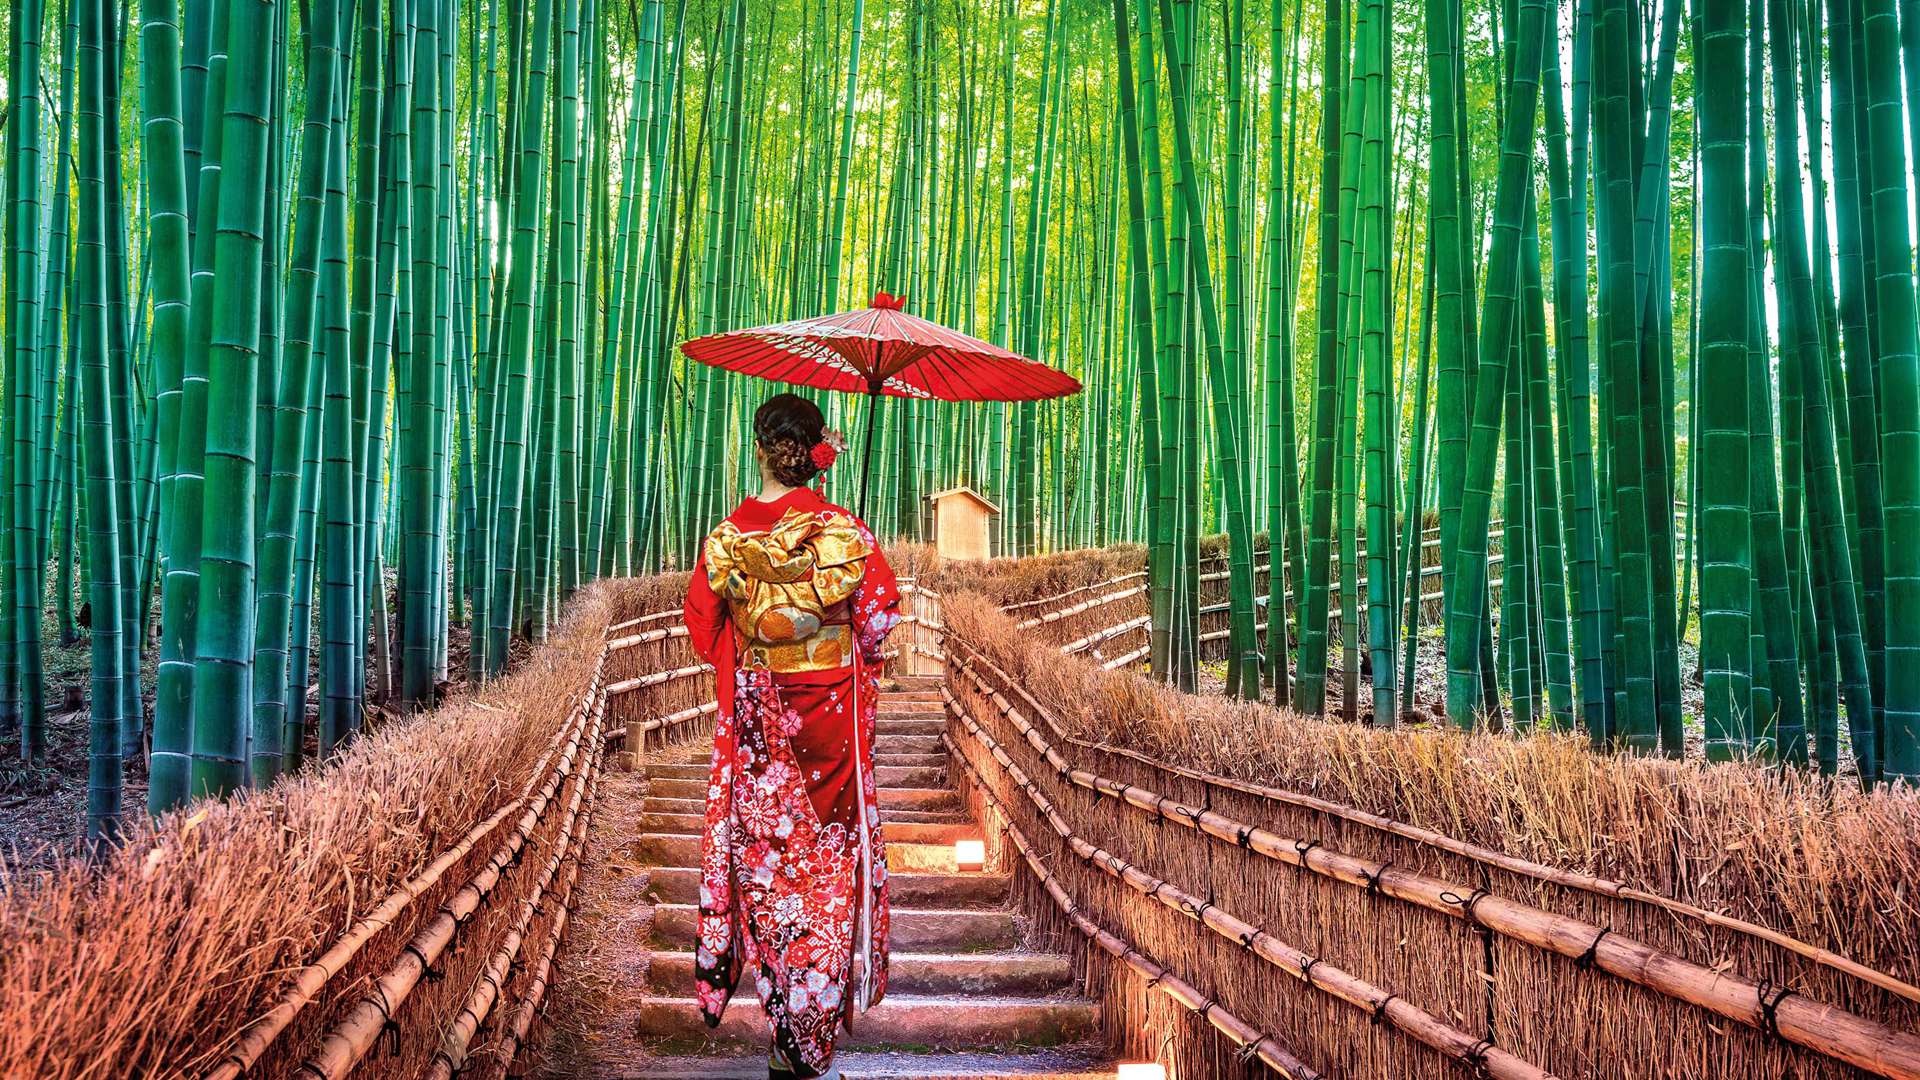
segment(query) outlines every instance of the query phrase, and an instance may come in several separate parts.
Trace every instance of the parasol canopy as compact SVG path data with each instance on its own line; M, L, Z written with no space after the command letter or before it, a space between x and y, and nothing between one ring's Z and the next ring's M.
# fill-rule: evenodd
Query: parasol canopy
M950 401L1033 401L1078 393L1082 384L1072 376L999 347L904 312L905 298L878 292L869 307L840 313L708 335L682 343L681 349L690 359L716 367L787 384L852 393Z

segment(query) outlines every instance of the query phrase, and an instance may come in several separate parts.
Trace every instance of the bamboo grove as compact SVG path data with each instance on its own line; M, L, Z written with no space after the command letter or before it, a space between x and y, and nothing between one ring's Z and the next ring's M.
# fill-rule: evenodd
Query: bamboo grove
M111 838L126 770L146 768L150 811L267 782L354 737L375 705L424 705L450 677L496 674L589 578L687 564L696 540L752 480L745 422L771 387L686 363L674 346L699 333L854 307L884 288L924 315L1079 375L1085 394L1039 405L826 401L833 424L879 435L868 517L884 535L918 536L925 494L966 483L1000 502L1008 554L1137 541L1148 551L1154 671L1192 686L1200 679L1202 536L1225 533L1226 690L1387 725L1437 709L1459 726L1583 729L1599 748L1776 759L1876 780L1920 777L1920 368L1914 270L1920 19L1893 0L1469 0L873 0L9 0L6 174L0 718L30 762L45 757L49 651L88 643L92 832ZM857 467L840 466L827 494L850 502Z

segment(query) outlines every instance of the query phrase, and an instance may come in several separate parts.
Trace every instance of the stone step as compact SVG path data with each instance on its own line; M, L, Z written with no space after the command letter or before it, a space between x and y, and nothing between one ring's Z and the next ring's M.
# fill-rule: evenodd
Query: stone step
M942 756L940 765L874 765L874 782L883 788L940 788L947 783L947 759ZM688 761L648 761L647 766L647 777L658 785L661 780L691 780L706 790L708 770L704 765L694 765Z
M884 700L878 704L877 715L881 720L890 719L938 717L944 714L944 702L935 697L931 697L927 700Z
M1103 1046L1091 1045L1032 1049L1003 1053L939 1053L891 1051L837 1052L835 1062L847 1077L868 1080L1098 1080L1111 1080L1115 1070ZM631 1071L615 1074L606 1080L764 1080L767 1074L766 1053L758 1051L724 1056L647 1058Z
M970 995L948 997L892 995L854 1021L853 1031L840 1033L838 1048L851 1049L903 1046L947 1048L999 1048L1017 1045L1044 1046L1077 1042L1092 1036L1098 1025L1097 1009L1090 1001L983 997ZM756 1001L736 995L715 1029L706 1030L694 998L655 998L642 1003L635 1023L640 1037L683 1036L704 1031L709 1041L763 1045L766 1039L766 1020ZM843 1073L854 1067L842 1060Z
M879 754L893 753L944 754L944 746L938 734L926 735L906 734L882 730L876 735L875 750Z
M933 690L937 691L944 681L943 677L938 675L901 675L887 680L883 680L882 689L883 694L898 692L912 692Z
M877 764L945 764L946 752L938 735L904 735L882 732L876 736L874 748ZM704 772L710 767L711 747L703 745L674 748L650 756L648 764L692 766ZM900 760L913 757L938 760Z
M954 809L960 806L958 793L946 785L944 775L929 785L900 784L896 785L884 784L878 791L879 803L883 810L890 807L906 809ZM704 800L707 794L707 780L704 772L700 777L683 779L652 779L647 790L651 796Z
M883 743L892 735L904 735L937 738L945 729L945 720L935 714L922 717L918 716L900 717L882 717L877 722L877 732L876 745Z
M881 816L883 824L914 822L962 824L971 822L971 817L962 809L932 810L921 810L894 808L883 805ZM686 814L704 817L704 800L688 798L669 798L649 796L643 803L643 812L650 814Z
M889 843L903 843L950 846L958 839L981 839L981 829L969 821L927 822L896 822L884 823L884 832ZM647 813L642 816L637 826L649 833L682 835L700 833L704 827L704 815L689 813Z
M642 863L657 866L697 866L701 836L691 833L656 833L642 833L627 843L631 857ZM889 840L886 847L888 870L895 873L912 871L950 873L957 872L952 843L932 844Z
M703 781L709 777L710 770L707 764L690 761L656 760L648 760L644 767L645 775L651 780L674 779L683 779Z
M936 766L899 766L876 764L874 771L875 783L881 788L901 787L910 788L944 787L949 781L945 762L943 758L942 763Z
M993 909L924 909L891 907L889 944L894 950L929 952L985 952L1013 949L1019 942L1019 930L1011 912ZM691 947L696 933L697 907L691 904L658 904L654 908L653 940L671 948Z
M881 787L931 787L944 785L947 781L945 759L942 755L935 765L894 765L876 764L875 781ZM702 764L654 761L645 764L646 775L653 780L689 780L704 783L709 777L709 768Z
M932 704L938 705L943 702L943 697L937 687L915 690L883 691L880 698L880 707L885 708L895 707L920 708Z
M888 888L891 902L905 908L939 908L992 907L1006 904L1011 880L1004 874L904 871L889 873ZM690 867L657 867L650 871L649 891L664 903L693 904L697 899L699 870Z
M1024 952L959 953L892 953L889 961L888 992L913 995L974 994L1001 996L1038 996L1052 994L1067 988L1072 982L1071 964L1064 955ZM690 952L652 952L647 983L654 992L670 996L692 995L694 983L694 955ZM752 993L752 978L742 977L742 992Z
M925 768L944 767L949 763L946 753L915 753L895 751L880 747L876 748L875 761L876 767L910 767Z

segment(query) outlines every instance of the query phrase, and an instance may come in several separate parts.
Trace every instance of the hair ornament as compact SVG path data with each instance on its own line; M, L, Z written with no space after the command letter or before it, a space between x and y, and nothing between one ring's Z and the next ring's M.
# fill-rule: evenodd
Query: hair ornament
M816 469L823 472L831 468L843 447L836 433L829 431L824 434L822 439L811 448L810 455L811 461Z

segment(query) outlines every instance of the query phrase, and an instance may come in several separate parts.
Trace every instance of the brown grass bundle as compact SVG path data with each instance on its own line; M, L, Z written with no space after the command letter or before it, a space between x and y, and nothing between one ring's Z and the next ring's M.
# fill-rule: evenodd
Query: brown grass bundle
M292 970L312 959L386 895L522 790L547 745L587 686L609 621L647 598L598 584L576 596L561 627L518 670L474 693L360 739L328 766L222 803L203 803L154 823L136 825L125 846L96 868L79 863L0 881L0 1075L44 1078L184 1075L209 1065L239 1029L276 999ZM484 851L410 906L408 916L377 937L285 1034L262 1067L270 1075L300 1052L333 1018L340 996L386 966L396 949L486 855ZM465 988L452 971L444 983L414 996L400 1020L408 1046L392 1067L417 1066L439 1035L441 1010L457 1009ZM490 913L472 932L482 939L498 919Z
M935 587L944 590L970 590L1002 606L1030 601L1059 594L1146 568L1146 549L1137 545L1119 545L1107 548L1022 558L1003 558L966 562L947 562L940 565Z

